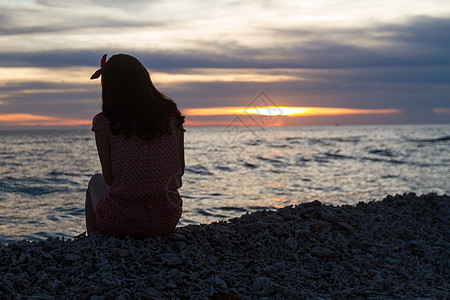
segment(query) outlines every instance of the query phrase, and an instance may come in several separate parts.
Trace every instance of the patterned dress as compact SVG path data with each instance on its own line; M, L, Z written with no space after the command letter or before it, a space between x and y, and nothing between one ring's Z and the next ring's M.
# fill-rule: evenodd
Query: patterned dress
M170 134L147 141L141 140L135 136L128 138L122 135L114 135L110 132L108 119L100 112L93 119L92 131L108 136L111 146L111 159L114 181L103 198L99 200L95 212L95 221L100 232L119 236L144 237L153 236L169 232L174 230L181 216L182 210L182 200L177 189L182 186L182 178L178 135L180 130L177 125L177 119L171 116L169 126Z

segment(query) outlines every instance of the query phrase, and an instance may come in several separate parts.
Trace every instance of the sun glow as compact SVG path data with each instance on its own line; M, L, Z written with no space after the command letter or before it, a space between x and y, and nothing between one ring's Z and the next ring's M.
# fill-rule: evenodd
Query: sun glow
M249 114L261 115L270 116L292 116L296 115L305 114L308 110L307 108L297 107L283 107L271 106L267 106L265 107L247 108L242 111Z
M249 115L272 116L316 116L362 114L389 114L400 113L400 110L391 108L385 109L365 109L343 108L321 107L295 107L273 106L267 106L263 107L225 107L184 109L183 113L188 116L207 116L230 115Z

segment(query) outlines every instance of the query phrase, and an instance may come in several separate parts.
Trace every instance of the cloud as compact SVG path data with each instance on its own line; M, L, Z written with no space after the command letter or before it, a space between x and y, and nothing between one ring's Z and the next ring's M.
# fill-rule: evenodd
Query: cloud
M445 108L435 107L434 109L433 107L433 112L437 114L448 115L450 116L450 108Z
M0 126L71 126L88 125L90 124L90 120L77 119L59 118L43 115L39 115L23 113L18 114L0 114Z
M142 28L163 28L167 23L153 18L138 16L144 11L148 11L151 1L121 1L122 5L113 4L112 2L107 5L98 1L38 1L32 5L7 5L0 3L0 35L5 36L33 36L45 34L58 34L67 33L89 35L94 35L98 32L118 32L134 28L134 30ZM64 38L61 34L58 38Z
M50 51L20 52L0 53L0 67L29 67L54 68L80 66L98 66L102 53L101 51L85 50L54 50Z
M100 88L88 85L64 83L38 82L35 81L31 82L18 82L12 83L2 86L3 104L0 110L1 114L25 113L50 116L57 118L63 117L78 118L84 118L92 116L101 106L101 101Z
M433 106L438 107L448 106L448 96L450 92L450 85L440 85L396 83L349 82L344 79L340 80L337 72L333 81L324 80L320 82L296 81L255 83L241 82L201 82L179 83L172 86L164 87L163 91L178 101L182 107L212 107L228 105L233 106L244 106L252 100L259 92L264 91L279 105L290 106L309 106L314 105L328 107L375 108L392 107L396 108L409 107L421 107L425 110Z
M369 67L399 66L450 65L450 58L447 53L450 48L450 18L413 17L404 23L380 24L374 24L370 26L355 28L335 28L303 29L291 28L273 29L270 34L280 38L273 43L281 46L271 49L271 54L277 57L281 55L290 59L295 67L320 68L346 68ZM275 53L281 48L280 55Z
M450 66L450 57L448 53L450 46L450 18L439 18L417 17L404 24L385 24L362 28L320 29L270 29L261 35L273 36L273 42L263 47L255 47L245 46L238 40L219 41L203 40L195 40L190 43L196 46L186 48L168 49L157 47L149 50L137 49L106 48L102 50L63 50L59 49L46 51L6 52L0 53L0 66L36 66L49 67L74 66L88 66L97 65L99 57L103 52L108 53L129 52L139 58L151 68L160 69L209 68L285 68L308 69L335 69L395 67Z

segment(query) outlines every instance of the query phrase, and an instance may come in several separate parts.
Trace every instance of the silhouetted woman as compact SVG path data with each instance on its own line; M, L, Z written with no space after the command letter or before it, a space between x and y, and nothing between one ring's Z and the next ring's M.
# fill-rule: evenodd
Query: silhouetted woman
M101 67L90 79L101 77L102 89L102 112L94 116L92 128L94 132L103 174L97 174L92 177L87 188L85 211L88 235L95 231L119 236L148 237L174 231L182 212L182 200L178 192L182 184L182 176L184 172L184 119L173 100L158 91L152 83L148 71L136 58L123 54L113 55L106 63L106 55L102 57Z

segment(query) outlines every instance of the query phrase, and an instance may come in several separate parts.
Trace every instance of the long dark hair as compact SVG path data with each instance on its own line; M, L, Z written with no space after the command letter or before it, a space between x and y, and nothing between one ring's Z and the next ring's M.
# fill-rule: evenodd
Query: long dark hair
M149 73L145 68L135 57L124 54L119 54L111 57L106 63L103 68L101 77L102 85L102 110L104 114L110 122L110 130L114 135L122 134L129 138L135 134L138 138L147 140L170 133L169 130L169 120L170 116L174 116L177 120L179 128L183 130L184 116L182 116L174 101L170 98L157 90L151 81Z

